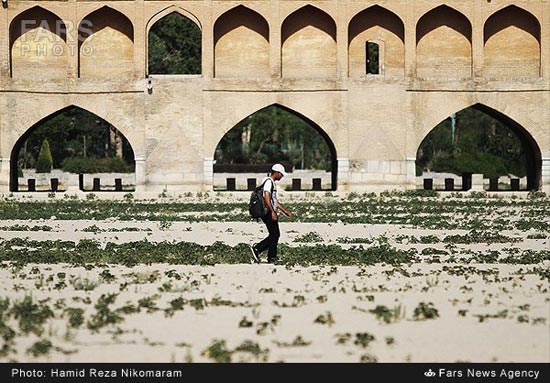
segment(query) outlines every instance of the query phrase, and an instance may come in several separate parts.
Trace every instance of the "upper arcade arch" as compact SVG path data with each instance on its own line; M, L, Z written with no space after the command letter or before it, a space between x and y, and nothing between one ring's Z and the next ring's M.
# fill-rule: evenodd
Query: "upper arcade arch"
M282 76L288 78L335 78L337 71L336 23L330 15L316 7L307 4L286 17L282 24L281 31L282 53Z
M169 15L173 13L177 13L184 17L188 18L190 20L195 23L198 28L202 31L203 27L200 20L191 12L179 6L171 5L156 13L147 21L145 30L148 35L153 25L157 23L160 20Z
M368 57L368 49L367 45L370 41L379 45L379 73L390 76L404 76L405 33L403 21L394 13L378 5L375 5L364 10L355 15L351 20L348 27L349 61L349 77L361 77L365 75Z
M121 12L108 6L104 6L90 13L81 20L78 27L79 53L79 78L95 77L133 76L135 72L134 67L134 27L130 19Z
M69 51L67 43L67 28L64 22L54 13L39 6L36 6L21 13L12 20L9 27L10 45L10 72L12 78L23 78L35 77L39 72L39 78L44 80L63 79L67 77L69 61Z
M269 26L267 20L257 12L247 7L240 5L227 11L218 18L214 25L214 69L215 77L222 78L240 78L244 77L253 78L270 77L269 32Z
M484 76L489 77L539 77L541 65L541 48L540 44L541 34L541 27L537 18L531 13L514 5L510 5L494 13L486 20L483 31L484 41Z
M168 74L172 75L176 74L193 75L201 74L202 70L202 32L199 21L179 7L172 6L158 13L151 19L147 25L147 74Z
M418 77L425 78L469 78L472 74L472 25L466 16L460 12L446 5L441 5L429 11L420 18L416 25L416 65Z

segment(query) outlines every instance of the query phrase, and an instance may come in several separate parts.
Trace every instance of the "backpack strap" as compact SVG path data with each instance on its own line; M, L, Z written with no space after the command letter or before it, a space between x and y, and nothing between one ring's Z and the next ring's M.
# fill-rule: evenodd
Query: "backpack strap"
M274 188L274 183L273 179L270 178L272 177L268 177L264 182L264 185L269 179L271 182L271 186L272 184L270 194L272 195Z
M271 180L272 185L271 189L270 194L273 192L274 186L274 181L269 177L267 177L262 184L257 187L259 189L263 189L265 185L268 180Z

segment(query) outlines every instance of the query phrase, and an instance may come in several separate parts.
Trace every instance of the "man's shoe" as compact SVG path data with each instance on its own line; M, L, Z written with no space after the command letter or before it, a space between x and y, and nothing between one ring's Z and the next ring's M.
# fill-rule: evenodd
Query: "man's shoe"
M271 264L278 264L279 262L279 258L277 257L273 258L268 258L267 262Z
M256 246L249 246L251 251L252 256L255 263L260 263L259 253L258 252L255 247Z

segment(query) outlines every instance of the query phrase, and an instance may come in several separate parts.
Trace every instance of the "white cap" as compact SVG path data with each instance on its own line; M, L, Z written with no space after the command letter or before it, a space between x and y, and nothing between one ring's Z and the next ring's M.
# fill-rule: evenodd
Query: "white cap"
M273 170L271 171L276 171L280 173L284 176L288 175L287 174L283 165L276 163L278 164L274 164L271 169Z

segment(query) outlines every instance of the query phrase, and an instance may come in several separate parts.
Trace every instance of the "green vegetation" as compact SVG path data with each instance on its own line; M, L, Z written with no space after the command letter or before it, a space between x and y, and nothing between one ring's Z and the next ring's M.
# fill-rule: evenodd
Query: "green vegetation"
M49 144L48 140L44 139L42 142L36 163L36 173L47 173L51 172L53 162Z
M388 324L395 322L402 318L404 315L404 310L402 306L398 305L391 309L386 306L382 305L378 305L373 309L369 310L369 312L375 315L377 319L384 322Z
M52 342L46 339L42 339L34 343L27 351L27 353L31 354L35 358L39 356L48 354L52 348L53 344L52 346Z
M120 157L100 158L80 157L70 157L63 160L62 169L67 172L74 173L132 173L134 170L134 166L130 164Z
M215 339L208 348L202 351L201 355L214 361L218 363L230 363L232 359L232 353L227 347L226 341L224 340Z
M149 74L201 74L201 31L197 25L191 20L176 12L174 12L164 17L153 25L149 33Z
M431 302L426 304L425 302L420 302L418 306L415 308L413 316L415 320L420 320L435 319L439 317L439 313L438 311Z
M10 312L16 320L18 320L20 329L24 334L33 333L38 336L42 335L44 328L43 326L45 321L49 318L53 317L53 312L49 306L40 302L36 302L31 295L26 295L23 300L14 302Z
M246 118L238 124L225 135L216 148L215 159L217 164L255 164L279 162L288 162L296 169L314 169L330 171L332 163L331 153L327 142L311 123L279 106L271 106L261 110Z
M134 155L131 147L126 138L110 124L92 113L77 107L70 107L54 115L37 125L20 148L18 156L18 164L21 169L39 168L39 152L44 142L48 142L51 152L49 160L45 159L40 169L50 163L50 168L63 168L67 167L67 171L85 170L90 167L98 167L102 169L116 167L121 168L120 160L125 163L126 169L134 160ZM119 158L111 162L107 159Z
M384 196L367 196L351 201L334 198L321 200L315 199L284 203L294 213L293 222L318 222L333 223L339 221L345 223L410 225L417 228L448 230L457 229L465 229L483 236L492 243L514 241L513 237L499 236L498 232L504 230L537 231L541 233L550 233L550 222L540 214L550 209L550 198L544 197L525 199L483 198L448 198L412 197L403 192ZM13 201L6 199L0 202L0 220L31 220L50 219L53 215L59 220L80 220L84 219L101 220L112 218L123 221L155 221L167 227L174 221L195 222L207 222L218 221L229 222L249 220L247 204L242 202L220 202L216 199L186 202L179 200L163 202L137 201L100 201L95 198L84 201L79 200L23 201ZM339 239L339 243L369 243L373 240L353 239ZM433 236L421 240L426 243L438 241ZM521 210L521 216L517 215L517 210Z
M97 242L84 239L77 243L66 241L35 241L18 238L0 242L0 261L14 261L20 264L33 263L58 263L69 262L75 264L103 263L118 264L129 266L145 263L160 263L198 265L231 264L250 263L249 249L246 244L240 244L233 247L219 242L205 246L190 242L168 242L152 243L145 240L120 244L108 243L104 248ZM371 264L383 262L391 264L413 262L416 258L414 249L406 252L387 245L374 246L367 248L358 248L344 249L335 245L323 245L292 247L280 244L281 263L289 265L352 265ZM105 269L100 276L103 281L107 283L114 281L114 277ZM77 283L76 287L83 289L94 289L94 284ZM200 309L201 302L194 302L193 305ZM296 298L293 304L301 304Z
M330 311L328 311L324 314L322 314L317 317L314 321L314 323L325 325L328 325L326 326L330 327L335 324L335 321Z

